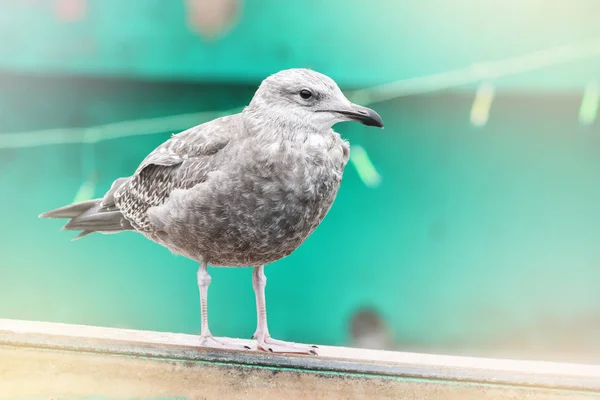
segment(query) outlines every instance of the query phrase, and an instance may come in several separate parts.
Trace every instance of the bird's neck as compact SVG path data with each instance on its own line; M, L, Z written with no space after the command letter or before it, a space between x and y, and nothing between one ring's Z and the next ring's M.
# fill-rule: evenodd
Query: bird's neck
M270 109L268 113L263 112L260 108L252 105L246 107L242 113L242 120L248 133L261 136L266 140L272 139L273 141L277 140L286 139L292 141L305 141L312 135L327 135L332 133L331 128L324 129L308 120L307 120L283 110L276 110Z

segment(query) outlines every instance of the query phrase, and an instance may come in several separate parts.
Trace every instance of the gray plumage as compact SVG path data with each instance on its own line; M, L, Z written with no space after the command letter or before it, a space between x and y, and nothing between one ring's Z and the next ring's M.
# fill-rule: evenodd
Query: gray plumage
M71 218L64 229L82 231L80 237L93 232L110 233L133 230L181 255L215 266L247 266L267 264L289 255L313 232L328 212L337 194L345 166L349 158L349 144L330 128L337 122L353 119L368 125L383 126L380 117L373 111L350 103L330 78L310 70L292 69L277 73L264 80L250 103L241 113L217 119L189 129L173 136L147 156L132 176L117 179L103 198L67 206L41 215L50 218Z

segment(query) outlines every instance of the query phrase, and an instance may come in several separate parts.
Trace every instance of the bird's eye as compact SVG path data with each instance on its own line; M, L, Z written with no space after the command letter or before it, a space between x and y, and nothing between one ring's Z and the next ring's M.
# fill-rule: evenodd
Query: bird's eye
M311 91L307 89L304 89L299 92L301 98L306 100L310 99L313 95Z

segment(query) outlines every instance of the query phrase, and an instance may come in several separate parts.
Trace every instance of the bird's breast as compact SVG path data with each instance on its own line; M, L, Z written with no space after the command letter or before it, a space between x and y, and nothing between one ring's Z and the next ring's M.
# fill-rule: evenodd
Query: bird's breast
M292 253L316 228L328 212L338 192L345 163L343 146L322 147L318 142L305 142L300 146L294 143L282 141L244 150L245 158L233 158L227 168L212 175L207 182L194 189L199 193L185 193L186 200L177 204L177 223L169 234L171 243L185 243L185 249L178 251L194 258L201 258L213 265L235 266L265 264L275 261Z

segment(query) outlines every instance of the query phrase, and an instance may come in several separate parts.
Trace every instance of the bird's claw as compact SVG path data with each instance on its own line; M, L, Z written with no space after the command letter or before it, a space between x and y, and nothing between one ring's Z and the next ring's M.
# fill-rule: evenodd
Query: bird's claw
M217 339L211 336L200 336L200 345L203 347L222 349L237 350L252 350L249 346L236 343L234 340L227 338L219 338Z
M267 351L271 353L276 353L280 354L284 353L297 354L305 354L318 355L316 350L317 346L311 345L307 345L277 340L270 337L262 337L264 338L257 337L257 349L264 351Z

